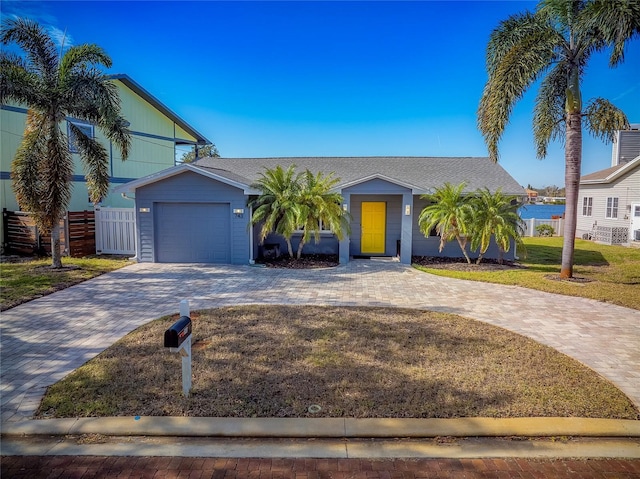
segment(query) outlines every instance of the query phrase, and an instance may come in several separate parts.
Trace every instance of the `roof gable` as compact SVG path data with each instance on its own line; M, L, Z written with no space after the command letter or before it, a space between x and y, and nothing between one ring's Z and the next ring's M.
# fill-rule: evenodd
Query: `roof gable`
M212 143L164 104L126 74L115 74L110 76L107 78L114 80L118 80L151 105L189 134L197 139L197 143L202 145Z
M601 170L581 177L580 182L581 185L596 184L608 184L615 181L622 176L634 170L640 166L640 156L636 156L632 161Z
M231 179L226 176L219 175L207 168L199 168L191 164L184 163L161 171L136 180L131 181L114 189L114 192L124 194L129 193L133 194L136 189L183 173L189 171L194 172L229 185L243 190L245 194L258 194L259 192L251 188L250 185L241 181Z

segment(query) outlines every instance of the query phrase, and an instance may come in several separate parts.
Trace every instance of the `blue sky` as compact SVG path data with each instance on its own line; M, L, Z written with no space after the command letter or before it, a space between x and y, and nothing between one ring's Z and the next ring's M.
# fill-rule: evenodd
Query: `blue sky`
M223 157L326 156L487 156L487 150L476 125L476 109L486 78L484 55L489 34L498 22L517 12L535 8L536 2L502 1L352 2L169 2L31 1L13 2L1 0L2 18L12 14L35 19L48 26L57 38L65 37L68 44L96 43L105 49L115 63L109 73L126 73L217 145ZM532 90L517 104L500 146L501 164L524 186L564 185L564 155L562 143L553 144L546 159L536 160L531 130L532 110L536 89ZM583 84L583 98L606 97L624 110L632 123L640 123L640 39L630 43L623 66L609 70L604 54L593 58ZM587 174L610 166L611 146L585 136L582 172Z

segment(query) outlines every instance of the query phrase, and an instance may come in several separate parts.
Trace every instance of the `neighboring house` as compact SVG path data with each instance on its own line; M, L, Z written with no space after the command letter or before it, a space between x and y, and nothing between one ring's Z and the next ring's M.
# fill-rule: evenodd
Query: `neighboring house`
M529 189L525 189L525 190L527 197L527 202L530 203L536 203L538 199L538 192L535 190Z
M580 186L576 236L610 244L629 244L633 242L640 242L640 125L634 124L631 129L617 132L613 150L611 167L581 177Z
M132 141L129 157L126 161L122 162L119 154L94 126L68 117L66 122L73 122L91 134L103 139L103 143L110 154L110 183L116 186L175 165L176 145L201 145L211 142L128 76L123 74L110 76L117 87L120 96L122 113L129 125ZM1 135L0 160L0 200L3 208L14 210L18 209L10 178L11 164L23 137L27 110L23 105L8 105L2 104L0 112ZM72 211L93 210L93 205L89 199L84 176L78 155L74 154L73 194L68 209ZM132 207L134 202L122 198L120 194L111 193L101 201L101 205L115 207ZM62 125L63 129L68 132L68 125ZM69 145L73 152L73 145Z
M442 253L438 252L439 236L425 237L419 230L417 219L421 209L428 203L419 196L430 193L447 182L456 185L466 181L467 193L486 186L492 191L502 188L503 193L525 198L525 191L501 166L485 158L356 157L352 158L285 158L241 159L206 158L192 164L179 165L121 186L117 190L136 196L137 257L140 262L196 262L246 264L261 256L264 247L259 244L259 225L250 227L251 211L247 208L248 197L261 193L252 186L266 169L295 164L298 171L333 173L340 180L335 189L343 196L343 208L351 214L351 233L340 241L329 231L323 233L319 244L312 241L304 246L304 253L339 253L340 263L346 263L353 256L399 256L402 263L410 264L412 255L428 255L461 256L457 242L449 243ZM265 241L266 245L279 244L282 252L286 251L282 238L271 234ZM497 256L497 249L493 244L486 257ZM293 248L297 247L301 233L292 238ZM506 258L514 257L513 247Z

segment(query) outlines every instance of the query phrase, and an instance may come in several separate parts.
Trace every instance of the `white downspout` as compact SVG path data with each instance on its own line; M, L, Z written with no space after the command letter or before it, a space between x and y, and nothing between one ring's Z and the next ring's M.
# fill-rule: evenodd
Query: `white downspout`
M254 263L255 265L253 242L255 241L253 240L254 234L254 225L251 225L252 211L252 207L249 207L249 219L251 227L250 228L250 240L249 244L250 248L250 255L249 264L253 265Z

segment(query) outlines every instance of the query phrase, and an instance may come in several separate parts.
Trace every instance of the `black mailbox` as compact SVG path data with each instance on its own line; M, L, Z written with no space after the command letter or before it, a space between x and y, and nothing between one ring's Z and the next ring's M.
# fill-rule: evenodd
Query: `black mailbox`
M192 323L190 317L186 316L181 316L170 328L165 331L164 338L164 347L177 348L192 334Z

